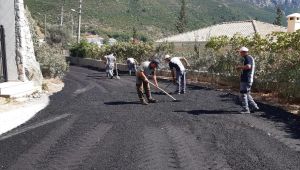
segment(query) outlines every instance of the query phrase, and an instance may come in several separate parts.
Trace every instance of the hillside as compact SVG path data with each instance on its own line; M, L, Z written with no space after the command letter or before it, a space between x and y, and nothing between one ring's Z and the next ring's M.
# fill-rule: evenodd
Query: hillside
M82 31L89 30L96 30L101 33L108 32L121 32L130 33L133 27L137 27L138 33L144 34L153 39L176 33L175 24L180 8L180 0L95 0L83 0L83 14ZM188 30L192 30L213 24L226 21L255 19L273 23L275 16L275 11L274 6L277 4L270 4L262 6L261 4L255 4L256 0L187 0ZM32 13L33 17L43 23L45 13L47 16L47 21L54 23L59 23L62 0L53 0L49 1L41 0L24 0L29 9ZM78 9L78 0L65 0L65 24L71 25L71 8ZM295 10L296 6L286 6L285 10ZM76 14L73 13L76 22Z

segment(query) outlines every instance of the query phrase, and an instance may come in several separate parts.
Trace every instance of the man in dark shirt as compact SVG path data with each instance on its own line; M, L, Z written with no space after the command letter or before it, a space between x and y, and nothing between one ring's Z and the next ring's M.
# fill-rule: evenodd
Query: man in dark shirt
M242 100L242 104L243 110L242 109L241 113L250 113L250 111L254 111L259 110L259 108L255 102L250 94L251 90L251 85L252 87L253 82L255 67L255 62L252 56L248 55L248 48L244 47L242 47L239 52L240 52L240 56L243 57L244 61L243 65L237 67L238 70L241 70L240 89L241 96ZM250 109L249 107L250 104Z

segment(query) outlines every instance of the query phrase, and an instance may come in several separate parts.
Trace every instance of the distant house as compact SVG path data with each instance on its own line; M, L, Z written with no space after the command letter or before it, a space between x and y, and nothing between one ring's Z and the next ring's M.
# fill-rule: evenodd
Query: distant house
M100 48L102 46L104 42L104 38L103 38L98 35L88 35L90 36L86 36L85 38L87 41L87 42L95 44L99 46Z
M288 27L287 32L294 32L300 29L300 13L294 13L287 16Z
M109 38L108 41L109 46L110 45L115 45L113 44L117 43L117 40L113 38Z
M160 39L155 42L157 43L170 42L174 43L176 48L191 49L195 43L205 45L206 43L211 37L224 36L224 35L230 37L234 36L235 34L239 34L242 36L252 36L256 33L260 34L260 35L264 36L273 32L286 32L288 28L284 27L275 25L268 23L263 22L254 20L248 20L246 21L242 21L226 22L219 24L214 25L204 28L197 30L176 35Z

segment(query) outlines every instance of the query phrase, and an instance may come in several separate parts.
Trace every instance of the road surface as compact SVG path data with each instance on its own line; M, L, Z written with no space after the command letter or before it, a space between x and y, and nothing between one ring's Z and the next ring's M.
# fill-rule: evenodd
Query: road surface
M163 170L171 169L202 170L232 169L237 170L255 170L260 169L279 170L300 170L300 119L278 108L261 104L262 112L251 114L239 114L240 107L236 96L228 93L198 86L188 86L188 93L183 95L173 95L181 102L173 102L167 96L155 91L153 97L160 102L145 106L139 104L135 88L135 77L121 76L121 80L105 78L105 73L89 69L72 66L64 80L65 84L64 90L50 97L50 105L40 112L31 120L25 124L5 134L0 137L0 169L22 170L45 169L53 170L72 169L103 169L136 170L140 169ZM160 87L166 87L168 82L159 81ZM170 85L167 90L171 90Z

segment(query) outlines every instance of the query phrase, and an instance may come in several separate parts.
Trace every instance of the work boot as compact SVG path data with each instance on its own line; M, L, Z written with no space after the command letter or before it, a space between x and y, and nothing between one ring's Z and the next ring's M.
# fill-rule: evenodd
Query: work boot
M251 108L250 111L252 113L254 113L260 111L260 108L258 107L253 107L255 108Z
M156 103L158 101L152 98L149 98L148 101L150 103Z
M249 114L251 112L249 110L245 109L244 109L239 112L242 114Z
M143 98L141 101L142 106L143 105L148 105L148 104Z

